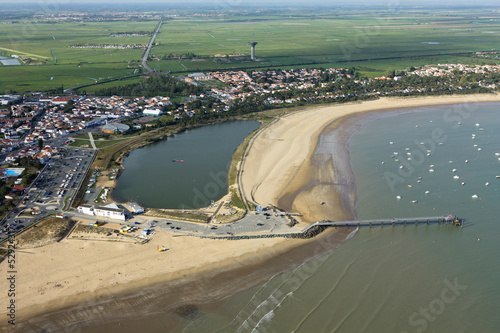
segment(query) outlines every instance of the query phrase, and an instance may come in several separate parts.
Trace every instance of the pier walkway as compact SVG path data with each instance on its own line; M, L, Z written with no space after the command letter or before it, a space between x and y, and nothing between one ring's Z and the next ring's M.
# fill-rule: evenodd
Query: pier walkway
M338 222L330 221L319 221L312 224L299 232L279 233L244 234L237 234L218 236L220 235L204 235L198 237L205 238L217 239L236 240L246 239L269 238L279 237L286 238L309 238L322 231L322 229L329 227L349 227L353 228L378 226L382 227L386 226L390 227L399 225L400 226L424 224L450 224L463 227L464 220L450 214L446 216L424 217L401 218L383 219L364 220L342 221Z
M321 226L330 227L359 227L366 226L370 227L375 226L382 226L386 225L389 226L426 223L426 224L435 223L452 223L463 227L463 222L464 221L451 214L446 216L424 217L401 218L383 219L361 220L334 222L336 221L319 221L314 223L310 225L301 232L306 233L310 230L315 227Z

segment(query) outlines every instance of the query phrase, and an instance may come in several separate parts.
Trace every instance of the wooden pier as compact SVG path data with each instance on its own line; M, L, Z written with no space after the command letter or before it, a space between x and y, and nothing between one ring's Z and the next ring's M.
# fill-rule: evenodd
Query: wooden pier
M383 219L363 220L343 221L339 222L333 221L319 221L312 224L305 228L301 233L306 233L313 228L318 226L331 227L361 227L386 226L407 225L412 224L416 225L420 224L443 223L453 224L458 226L463 227L464 220L450 214L446 216L424 217L402 218Z

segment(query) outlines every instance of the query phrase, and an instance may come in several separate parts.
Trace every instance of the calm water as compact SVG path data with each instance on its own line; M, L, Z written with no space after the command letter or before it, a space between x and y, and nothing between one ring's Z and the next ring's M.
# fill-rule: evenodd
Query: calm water
M496 313L500 306L500 267L498 257L500 250L499 190L500 161L494 153L500 153L500 104L483 104L470 106L443 106L418 109L418 113L402 114L369 123L352 139L350 147L352 167L356 177L358 199L356 208L359 219L442 215L453 213L468 220L463 229L448 225L424 225L404 227L365 228L355 232L340 248L318 259L310 261L290 272L271 279L265 284L240 293L221 303L205 306L196 320L179 322L179 332L441 332L499 332L500 318ZM409 163L400 169L403 160Z
M257 121L233 121L189 130L160 142L131 152L124 162L125 171L119 177L117 186L113 193L113 197L119 201L135 201L146 207L155 208L198 208L208 206L212 200L217 200L227 193L227 175L234 150L239 146L248 135L260 125ZM181 160L184 162L171 162L174 160Z

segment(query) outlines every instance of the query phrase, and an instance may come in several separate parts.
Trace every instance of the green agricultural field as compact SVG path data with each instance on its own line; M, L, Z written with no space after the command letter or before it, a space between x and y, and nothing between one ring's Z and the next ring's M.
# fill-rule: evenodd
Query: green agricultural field
M77 64L55 65L21 66L5 66L0 68L0 93L6 93L13 92L20 93L34 91L45 91L62 87L66 88L94 82L133 74L134 70L129 68L126 62L116 63L108 62L110 63L98 63L75 65Z
M332 66L360 61L375 64L379 62L391 65L396 61L406 67L412 64L415 58L441 60L455 54L478 51L499 50L498 38L500 31L499 13L489 13L441 12L433 16L426 12L410 12L391 15L382 12L376 13L366 11L342 15L303 18L263 17L257 19L245 18L226 20L215 19L179 20L169 21L164 24L156 41L161 44L153 48L151 54L160 59L167 54L180 55L193 53L199 56L212 56L218 54L246 54L246 61L224 63L210 58L202 61L176 60L151 62L150 66L162 70L179 71L224 69L229 68L248 68L253 66L248 61L250 50L248 41L257 41L256 54L260 61L254 63L254 67L309 65L319 64Z
M228 14L222 17L203 17L188 15L164 21L151 52L149 64L154 70L187 73L201 71L279 68L327 67L356 67L361 74L369 76L381 75L387 68L402 69L413 66L446 62L471 61L470 54L477 51L495 51L500 49L500 11L426 10L409 11L335 11L317 12L287 11L273 16L267 15ZM111 33L154 31L158 21L51 22L53 23L28 21L0 21L0 56L20 56L24 64L20 66L0 66L0 93L13 92L43 91L93 83L140 73L140 60L144 49L81 49L67 47L78 44L147 44L150 37L110 37ZM84 88L80 91L92 92L103 87L116 86L138 81L138 77ZM257 61L251 61L249 41L257 41L256 51ZM236 58L214 58L219 54L243 54ZM191 56L194 54L201 58L178 60L178 56Z
M0 51L8 55L16 54L21 56L25 55L32 58L34 62L46 61L50 64L56 63L55 56L58 64L70 64L84 62L123 61L138 60L144 51L127 49L123 50L107 49L80 49L68 48L72 45L90 43L97 44L118 44L122 45L133 44L148 44L150 37L110 37L110 34L119 32L148 31L153 31L157 23L153 21L147 22L120 21L116 22L95 22L81 23L77 22L35 23L28 20L13 24L0 24Z
M129 21L125 22L96 22L80 23L76 22L38 23L27 21L11 24L5 21L0 21L0 55L5 57L17 55L23 58L23 66L0 66L0 92L14 91L19 92L47 90L58 88L62 86L67 87L90 83L106 79L126 76L138 71L139 65L138 61L144 52L144 49L89 49L69 48L70 45L93 43L94 44L117 44L121 45L134 44L146 45L151 37L110 37L111 33L142 31L153 31L158 23L154 21L140 22Z
M120 86L124 86L132 84L141 82L142 78L140 77L131 77L133 78L128 78L110 82L92 85L78 89L75 90L76 93L82 93L93 94L98 90L107 88L112 87Z

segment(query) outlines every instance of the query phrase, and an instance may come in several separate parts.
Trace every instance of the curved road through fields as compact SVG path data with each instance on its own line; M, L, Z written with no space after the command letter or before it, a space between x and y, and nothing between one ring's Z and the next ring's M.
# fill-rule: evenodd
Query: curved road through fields
M141 61L143 68L144 68L149 72L153 72L154 70L149 67L147 63L147 59L151 50L152 46L159 31L163 22L163 18L161 18L159 23L148 45L146 50L143 55Z

